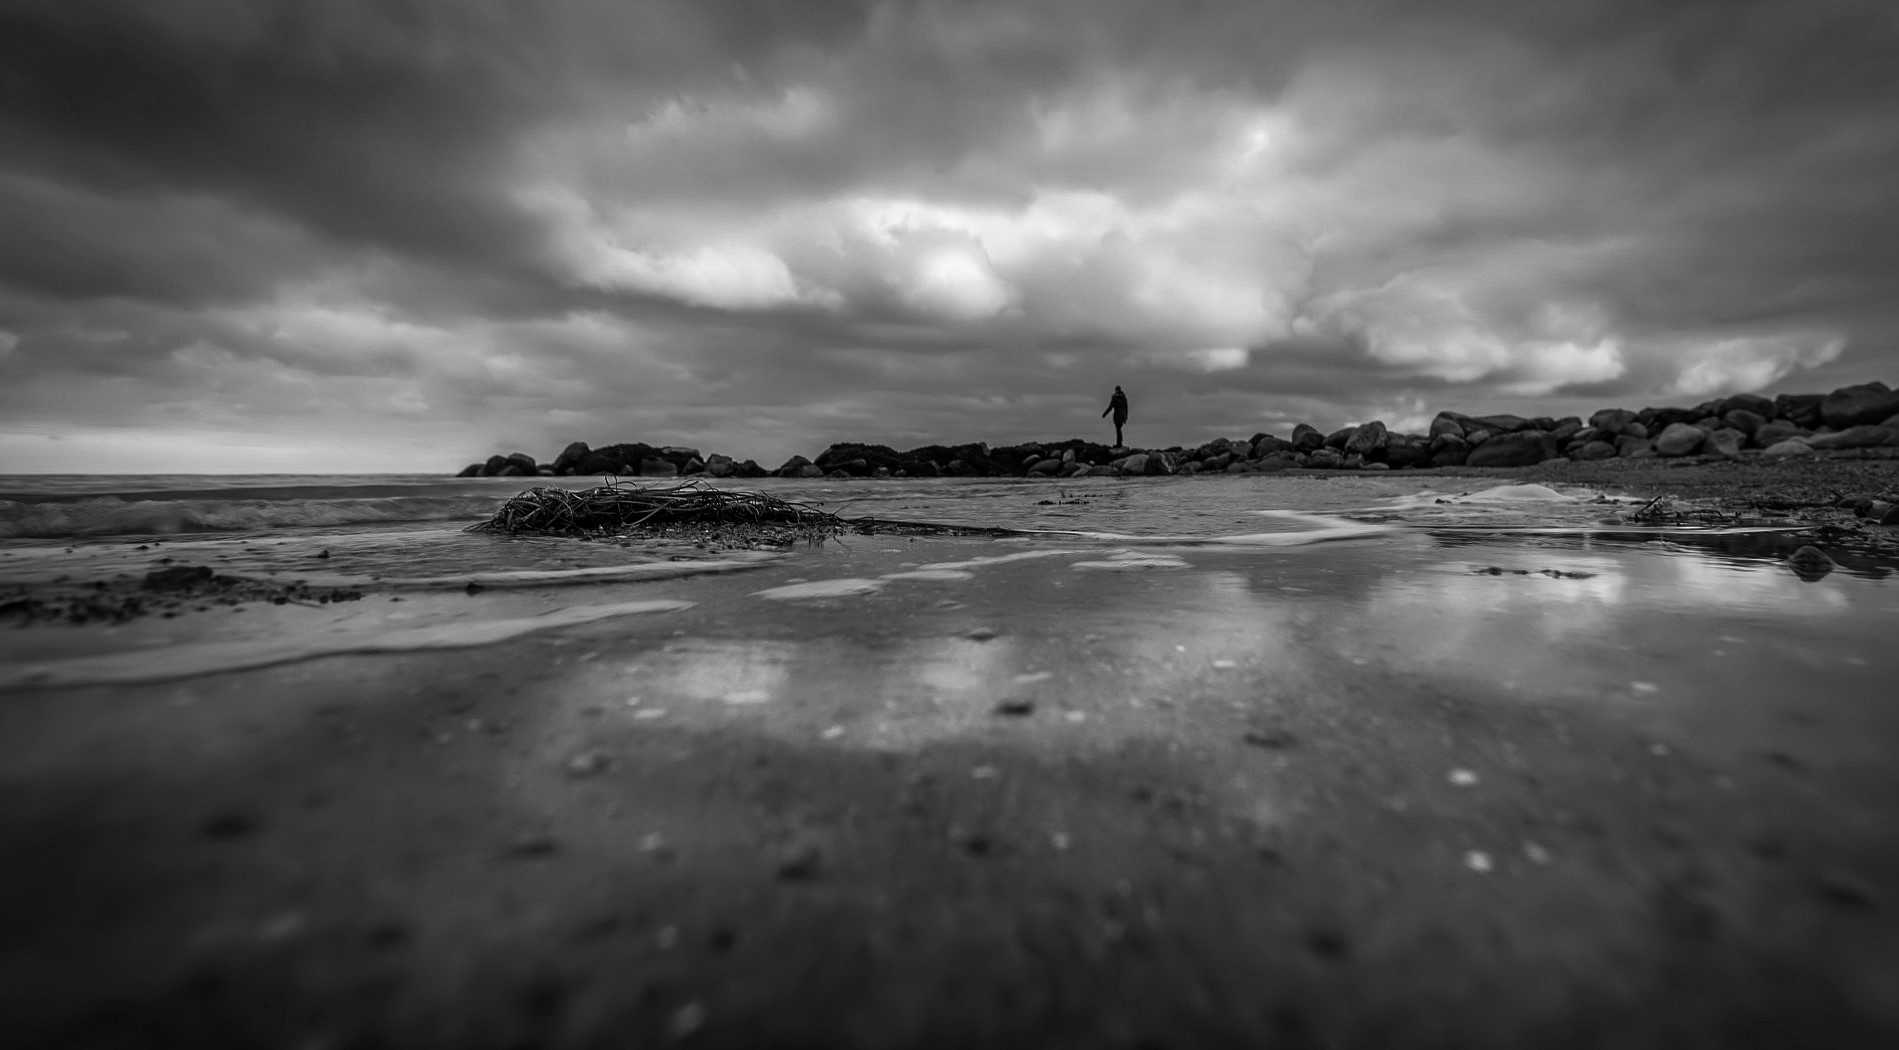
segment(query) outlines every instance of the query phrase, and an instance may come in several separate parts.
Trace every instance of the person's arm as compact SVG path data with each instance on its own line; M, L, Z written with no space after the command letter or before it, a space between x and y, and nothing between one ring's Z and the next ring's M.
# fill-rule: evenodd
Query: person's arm
M1101 415L1104 419L1114 407L1112 400L1107 408L1106 407Z

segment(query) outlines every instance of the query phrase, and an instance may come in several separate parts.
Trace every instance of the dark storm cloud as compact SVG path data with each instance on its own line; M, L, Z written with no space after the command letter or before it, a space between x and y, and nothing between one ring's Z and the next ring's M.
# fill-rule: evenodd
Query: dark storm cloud
M752 3L452 0L126 3L15 3L0 12L0 398L15 435L116 426L178 431L195 409L228 437L307 456L325 424L472 446L430 455L439 467L503 442L548 452L570 438L694 441L768 459L836 440L1005 440L1086 432L1114 382L1136 391L1142 440L1182 440L1438 409L1584 409L1601 402L1894 377L1899 81L1891 7L1873 3L1240 2ZM27 446L0 433L0 454L16 470Z

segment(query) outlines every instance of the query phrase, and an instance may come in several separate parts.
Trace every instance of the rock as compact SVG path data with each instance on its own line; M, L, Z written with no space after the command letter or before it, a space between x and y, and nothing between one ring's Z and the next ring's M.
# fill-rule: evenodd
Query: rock
M1768 418L1754 411L1743 408L1736 408L1728 411L1720 417L1725 425L1740 432L1746 437L1750 439L1764 426L1768 424Z
M1149 452L1147 457L1143 472L1148 475L1168 475L1176 472L1176 464L1171 454L1166 452Z
M1617 438L1615 443L1618 456L1627 457L1635 456L1639 453L1654 455L1654 444L1645 437L1624 435Z
M1774 400L1765 396L1750 394L1738 394L1719 401L1714 408L1714 414L1725 416L1729 413L1737 410L1746 411L1757 415L1764 419L1771 419L1777 414Z
M1325 445L1325 436L1308 424L1300 423L1293 428L1290 437L1290 443L1294 452L1312 452Z
M1588 424L1609 435L1620 435L1625 427L1635 422L1635 413L1622 409L1602 409L1589 416Z
M1315 469L1337 469L1342 465L1343 457L1337 450L1330 448L1321 448L1310 452L1306 466Z
M1461 466L1466 462L1471 447L1465 439L1454 435L1444 434L1432 438L1430 445L1431 452L1429 462L1432 467Z
M459 477L477 477L482 475L483 471L483 464L479 463L473 463L463 468L456 476Z
M1343 451L1369 458L1385 449L1389 440L1389 435L1385 424L1379 420L1373 420L1354 429L1345 444Z
M1414 468L1426 466L1429 462L1431 454L1431 444L1429 439L1417 435L1391 434L1388 439L1384 452L1384 462L1395 468Z
M1740 458L1741 449L1746 439L1742 431L1733 428L1721 427L1708 434L1704 442L1702 452L1730 459Z
M585 462L592 451L588 443L576 441L567 445L551 464L556 474L570 475L578 472L580 465Z
M794 455L772 473L776 476L783 477L800 477L804 476L802 472L804 467L810 465L810 461L801 455Z
M1536 428L1535 421L1518 416L1507 414L1475 417L1475 422L1484 429L1498 434L1515 433Z
M1559 456L1560 451L1554 439L1547 433L1532 429L1506 433L1499 433L1473 448L1466 460L1466 465L1476 467L1501 467L1534 465Z
M1810 582L1815 581L1829 574L1835 567L1835 562L1821 550L1810 545L1800 547L1788 557L1788 565L1800 579Z
M640 462L638 468L638 475L644 477L667 477L678 476L678 467L669 460L657 457L647 457Z
M1765 448L1793 437L1804 437L1810 432L1806 429L1785 420L1773 420L1762 425L1751 434L1751 441L1758 447Z
M1136 453L1117 461L1113 464L1122 475L1140 475L1146 473L1148 455L1144 453Z
M1255 469L1262 471L1275 471L1287 469L1300 465L1294 453L1282 450L1270 453L1260 458ZM1230 471L1240 464L1231 464L1228 469Z
M482 476L500 476L501 472L510 465L505 456L493 455L488 458L483 465Z
M1591 461L1617 457L1618 453L1617 447L1609 442L1598 440L1586 442L1568 454L1571 459L1577 461Z
M1864 425L1874 425L1899 412L1899 392L1892 391L1882 382L1871 382L1838 389L1824 396L1820 408L1821 421L1826 425L1842 430Z
M1818 450L1827 450L1880 447L1894 443L1894 439L1899 433L1881 426L1868 424L1852 426L1836 432L1817 434L1806 439L1811 448Z
M1658 454L1671 457L1689 455L1698 450L1707 438L1707 434L1699 428L1687 423L1675 422L1667 425L1655 440L1655 448Z
M1030 465L1026 473L1031 476L1053 476L1065 466L1060 458L1042 458Z
M1210 472L1223 471L1233 460L1233 455L1229 452L1223 452L1215 455L1208 457L1201 462L1200 469Z
M1791 456L1813 455L1814 450L1805 437L1795 437L1783 440L1765 448L1761 454L1766 457L1779 458Z
M520 465L513 463L506 463L495 476L504 477L529 476L532 472L523 470Z
M1556 426L1549 428L1552 438L1560 444L1566 443L1585 429L1585 425L1578 419L1570 418L1558 422Z
M537 464L533 457L521 452L514 452L506 456L506 462L517 467L523 475L534 475L537 471Z
M1481 427L1467 426L1466 430L1465 439L1472 448L1479 446L1490 439L1493 434L1490 430Z
M1344 452L1340 468L1350 470L1360 470L1366 465L1366 459L1362 454L1355 452Z
M711 477L722 478L734 475L737 471L737 465L731 457L720 454L714 454L705 461L705 473Z
M1816 428L1823 423L1821 407L1826 395L1814 394L1778 395L1774 400L1774 416L1809 430Z
M1677 423L1692 424L1704 415L1696 409L1675 407L1651 407L1644 409L1637 414L1636 421L1647 427L1650 434L1655 434L1659 431Z
M1343 453L1345 446L1357 428L1353 426L1348 426L1334 431L1326 435L1323 443L1324 447L1338 450Z
M1462 438L1465 433L1465 428L1459 421L1446 413L1440 412L1431 422L1429 427L1428 436L1434 439L1442 435L1452 436Z

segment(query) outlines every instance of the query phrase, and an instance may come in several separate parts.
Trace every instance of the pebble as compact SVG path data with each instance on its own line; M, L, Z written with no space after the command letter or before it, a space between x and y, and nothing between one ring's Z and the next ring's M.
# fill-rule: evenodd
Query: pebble
M994 713L1009 716L1027 716L1033 713L1035 706L1034 700L1023 698L1012 697L1003 699L994 706Z
M1462 787L1470 787L1479 783L1479 776L1472 770L1461 768L1450 770L1446 778L1451 784Z
M842 726L834 725L824 729L820 735L823 740L835 740L840 738L844 735L845 731Z
M962 637L975 641L988 641L997 637L998 633L995 629L987 627L979 627L966 632Z
M1468 851L1464 857L1464 864L1469 870L1479 873L1489 873L1493 868L1493 860L1489 854L1481 851Z
M693 1000L680 1007L671 1017L668 1026L669 1036L675 1040L683 1039L695 1033L706 1024L708 1011L701 1000Z
M1526 857L1532 862L1540 865L1549 863L1552 858L1550 851L1541 845L1533 842L1524 844L1523 850Z
M604 771L610 767L611 759L605 752L595 750L581 752L571 757L566 764L566 769L569 775L576 778L590 777Z

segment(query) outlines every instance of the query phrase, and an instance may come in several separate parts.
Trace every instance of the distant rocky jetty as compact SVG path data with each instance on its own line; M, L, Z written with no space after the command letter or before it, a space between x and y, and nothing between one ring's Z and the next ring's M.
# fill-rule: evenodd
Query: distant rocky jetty
M992 447L984 443L926 446L901 452L882 445L836 443L812 460L797 455L775 469L694 448L626 443L595 448L575 441L547 464L518 451L467 466L458 476L546 476L871 477L1152 475L1219 472L1242 473L1300 468L1378 470L1432 467L1514 467L1560 460L1583 461L1696 456L1730 458L1803 456L1833 450L1899 446L1899 394L1881 382L1869 382L1823 394L1735 395L1689 407L1609 408L1584 419L1438 413L1425 434L1391 432L1381 420L1325 432L1301 422L1285 438L1262 433L1246 438L1219 438L1195 448L1130 449L1077 440Z

